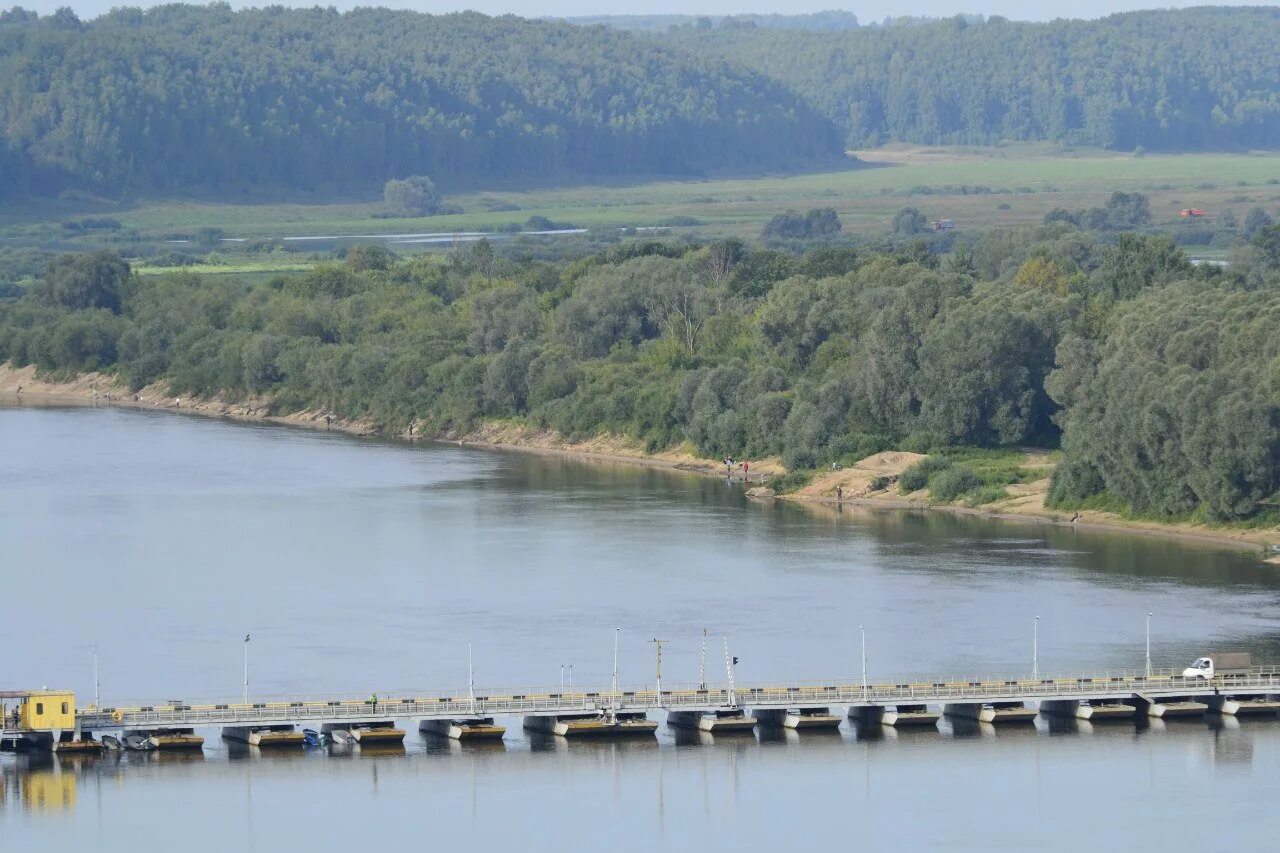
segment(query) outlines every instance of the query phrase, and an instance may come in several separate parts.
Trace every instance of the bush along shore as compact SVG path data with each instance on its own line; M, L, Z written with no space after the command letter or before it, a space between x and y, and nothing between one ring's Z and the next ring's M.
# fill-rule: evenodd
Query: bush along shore
M1277 528L1280 459L1280 226L1262 226L1230 268L1196 267L1166 238L1136 234L1103 237L1068 221L988 234L968 242L911 240L865 248L836 244L763 250L730 239L705 245L640 241L564 262L503 259L484 241L440 257L401 259L373 246L353 246L344 259L255 285L185 273L141 278L111 252L60 257L39 281L0 306L0 359L58 381L92 373L111 378L117 394L204 401L231 414L334 422L392 435L464 437L498 421L566 448L610 438L641 454L776 461L773 489L807 498L952 503L994 512L1033 508L1071 518L1103 517L1203 529L1262 541ZM893 452L903 457L855 484L878 455Z

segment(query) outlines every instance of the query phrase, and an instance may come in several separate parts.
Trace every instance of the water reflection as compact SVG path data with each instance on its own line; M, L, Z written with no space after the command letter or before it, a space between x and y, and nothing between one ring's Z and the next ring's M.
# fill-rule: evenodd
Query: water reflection
M652 637L664 637L664 679L696 681L703 630L730 637L739 683L782 678L858 679L858 624L867 626L870 675L1027 673L1034 615L1041 616L1038 654L1042 671L1142 664L1144 614L1152 611L1155 665L1180 666L1207 648L1240 648L1280 661L1280 576L1242 552L1147 538L933 513L851 508L838 513L750 500L723 482L672 472L425 445L416 447L135 412L0 409L0 531L9 600L47 600L49 579L79 568L92 595L60 599L65 630L28 642L48 619L39 607L10 608L0 622L0 646L24 650L6 661L5 687L50 683L93 695L92 644L101 647L103 699L239 696L243 632L253 631L253 690L261 696L466 686L468 641L475 645L477 687L556 684L561 664L575 664L578 685L609 683L614 627L623 627L619 661L624 681L653 678ZM395 846L562 848L583 838L608 838L611 849L775 849L848 845L852 826L863 849L1002 849L1149 846L1220 848L1223 836L1185 816L1206 811L1230 822L1241 846L1270 847L1279 828L1267 787L1280 769L1280 721L1083 722L1049 719L1018 727L955 724L900 730L846 721L838 735L774 730L742 735L673 731L625 742L573 741L522 732L512 719L505 744L409 736L401 750L262 750L207 734L205 753L106 754L96 760L0 756L5 850L136 850L140 814L156 834L194 851ZM975 821L997 803L999 821Z
M66 834L41 817L82 811L92 817L75 837L109 851L131 849L132 837L107 831L118 814L143 810L165 832L219 809L227 822L191 850L233 846L246 830L264 839L286 829L302 842L323 843L323 836L295 826L288 815L322 808L344 810L359 801L373 814L403 817L378 823L377 838L385 843L408 843L413 834L412 802L438 803L450 809L450 822L436 830L440 842L488 845L520 839L505 826L547 826L548 812L573 815L576 824L602 830L620 820L636 832L636 846L715 839L743 844L755 832L784 832L806 825L813 844L833 842L843 830L819 818L837 806L859 816L870 846L893 837L895 823L907 844L929 846L928 838L979 847L984 833L970 822L949 823L999 790L1002 813L1028 811L1054 823L1083 808L1100 819L1132 804L1131 785L1138 783L1147 822L1173 821L1188 808L1224 808L1280 769L1280 721L1211 716L1202 720L1140 720L1102 724L1042 717L1035 725L996 726L956 718L933 730L904 730L850 723L838 732L763 729L753 738L675 730L661 737L620 740L569 739L536 733L504 743L412 742L402 749L273 750L232 743L197 760L179 753L66 758L36 754L0 758L0 817L20 850L36 850ZM1260 842L1276 825L1265 808L1250 822L1235 826L1242 842ZM1141 839L1143 831L1104 820L1111 843ZM1085 829L1059 844L1050 839L1041 847L1068 850L1092 835ZM162 807L170 796L188 804L170 819ZM907 805L930 802L923 813ZM722 819L736 814L731 829Z

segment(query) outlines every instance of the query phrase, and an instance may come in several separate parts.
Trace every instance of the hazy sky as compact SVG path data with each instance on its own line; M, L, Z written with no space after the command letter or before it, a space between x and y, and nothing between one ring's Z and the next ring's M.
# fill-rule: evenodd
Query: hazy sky
M387 6L435 13L471 9L489 14L513 13L525 16L555 15L560 16L600 14L668 13L729 14L747 12L809 12L837 8L852 10L862 21L878 21L889 15L915 15L946 16L961 12L996 14L1019 20L1044 20L1059 17L1097 17L1115 12L1154 7L1179 7L1204 4L1204 0L1196 2L1143 2L1139 0L1083 0L1067 5L1039 0L898 0L892 3L842 2L835 0L776 0L772 3L747 0L650 0L643 4L611 2L604 0L466 0L460 2L445 0L390 0L386 2L324 2L320 0L282 0L284 5L306 6L331 5L344 9L356 6ZM123 2L119 0L0 0L0 8L17 5L43 13L68 4L83 17L91 17L116 6L152 6L156 2ZM267 5L262 3L231 2L234 7Z

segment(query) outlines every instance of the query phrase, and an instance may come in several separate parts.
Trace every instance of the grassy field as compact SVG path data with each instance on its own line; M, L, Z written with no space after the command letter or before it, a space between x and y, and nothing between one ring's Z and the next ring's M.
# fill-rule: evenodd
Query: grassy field
M181 267L166 267L150 266L145 263L135 264L134 271L143 276L169 274L180 271L203 275L233 275L240 276L260 274L269 275L304 271L311 268L316 262L312 259L298 259L274 256L269 256L259 260L245 260L222 264L210 264L204 263Z
M67 237L61 222L83 215L110 216L148 240L174 239L207 228L221 229L227 237L257 239L324 235L342 237L498 229L522 223L534 215L581 227L655 227L686 216L699 223L674 227L672 232L757 237L767 219L786 208L835 207L850 234L887 234L894 212L905 206L915 206L930 218L952 218L962 230L1038 222L1053 207L1076 209L1100 205L1113 190L1138 190L1150 195L1155 220L1176 222L1180 208L1197 206L1212 214L1231 208L1240 217L1254 205L1274 211L1280 201L1280 152L1133 156L1094 151L1063 152L1041 145L992 149L930 149L899 147L858 153L861 166L840 171L768 177L678 181L663 180L632 184L482 191L448 197L463 213L422 218L382 219L379 201L320 204L279 203L235 204L157 200L116 207L66 202L0 215L0 236L27 242L55 239L89 242L101 236Z

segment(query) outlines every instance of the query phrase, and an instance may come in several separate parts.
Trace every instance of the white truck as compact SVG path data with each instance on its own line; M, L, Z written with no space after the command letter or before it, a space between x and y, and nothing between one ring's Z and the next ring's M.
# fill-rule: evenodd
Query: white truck
M1246 675L1252 667L1251 654L1243 652L1216 652L1196 659L1181 675L1185 678L1202 678L1206 680L1212 679L1216 676L1231 677Z

